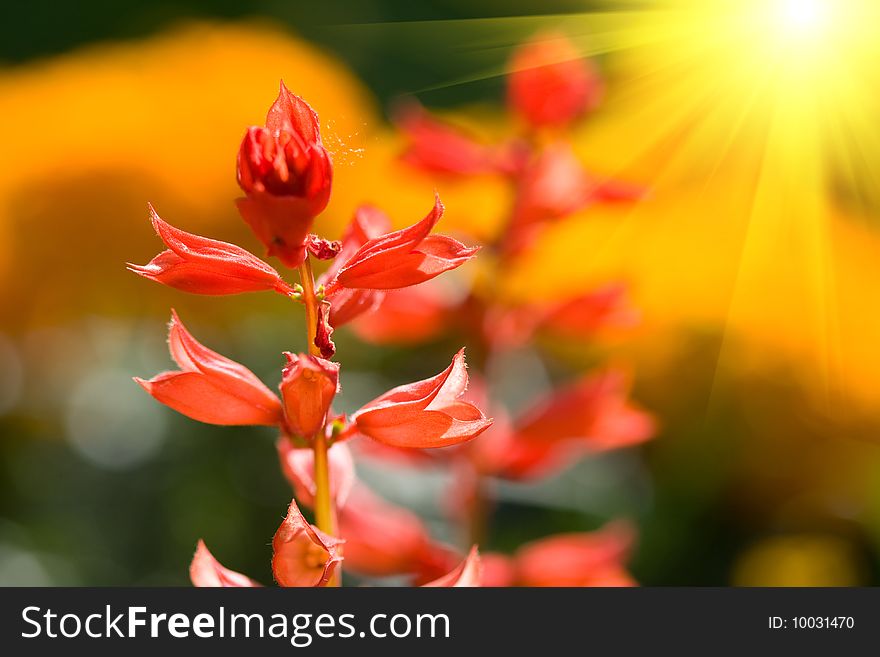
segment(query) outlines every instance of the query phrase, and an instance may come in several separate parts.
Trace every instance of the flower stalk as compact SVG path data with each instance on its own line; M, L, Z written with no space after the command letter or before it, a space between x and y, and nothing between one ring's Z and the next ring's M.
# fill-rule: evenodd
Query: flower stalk
M312 445L314 460L315 502L314 507L316 526L322 531L331 536L336 536L336 516L331 493L328 452L329 448L323 427L313 436ZM317 298L315 292L314 278L310 258L308 254L298 268L302 289L301 299L305 307L308 347L310 355L320 356L320 349L316 343L318 317ZM338 566L327 586L340 586L340 570Z
M268 253L298 272L300 283L291 286L265 261L236 245L185 232L161 220L151 207L152 225L167 248L145 265L129 264L129 270L151 280L195 294L222 295L273 290L305 306L307 353L285 351L278 392L269 389L252 371L199 343L172 312L168 348L179 369L136 381L156 400L195 420L223 426L256 425L273 427L279 434L279 459L296 497L273 541L272 576L281 587L341 586L342 543L346 542L353 569L394 574L400 568L432 586L474 586L480 584L480 562L475 546L457 569L458 554L431 540L418 521L392 505L371 503L362 485L352 495L355 478L351 453L344 441L359 438L396 449L417 450L454 446L473 440L494 422L464 396L469 382L462 348L442 372L426 379L397 386L348 416L333 413L332 402L339 391L340 367L332 337L335 328L378 309L389 291L417 286L472 259L479 250L432 231L444 212L437 196L427 217L395 232L383 212L369 205L359 208L340 241L311 233L312 223L329 201L333 165L321 143L318 117L309 105L282 85L264 125L249 128L238 155L238 181L245 195L236 201L240 212ZM223 567L200 542L191 567L191 580L198 586L255 586L259 583ZM334 261L320 279L315 280L310 257ZM307 522L296 501L313 509L315 524Z

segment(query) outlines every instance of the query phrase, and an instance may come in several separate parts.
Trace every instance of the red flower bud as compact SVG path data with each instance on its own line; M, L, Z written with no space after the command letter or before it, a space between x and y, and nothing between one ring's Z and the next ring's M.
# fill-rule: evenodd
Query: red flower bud
M330 158L321 141L318 116L305 101L289 91L282 82L279 96L268 112L265 127L250 127L243 140L238 155L238 183L247 196L237 200L239 211L271 255L276 255L288 266L297 267L305 256L305 243L314 219L328 204L331 189L332 171Z
M191 418L206 423L222 425L279 425L283 419L280 400L247 368L207 348L195 340L172 310L168 341L171 355L182 371L165 372L149 380L133 379L158 401Z
M473 546L470 551L467 557L459 566L449 573L435 580L424 585L426 587L480 587L482 582L482 567L477 546Z
M157 234L168 248L145 265L127 264L127 269L144 277L183 291L199 294L222 295L254 291L273 290L285 295L291 293L291 288L272 267L244 249L232 244L203 237L185 232L169 225L158 216L153 207L149 206L152 224Z
M431 378L394 388L363 407L352 416L352 420L361 434L378 441L392 446L414 448L429 448L449 446L471 440L489 427L493 421L485 416L475 405L459 399L466 389L468 381L463 349L456 354L447 370Z
M599 105L603 92L603 84L595 65L591 60L583 58L571 42L560 34L544 34L536 37L516 50L511 60L508 81L508 102L512 109L534 127L546 126L563 127Z
M276 582L282 587L309 587L326 586L343 557L339 553L339 547L344 541L328 536L307 522L297 506L295 501L291 501L287 516L277 531L273 539L273 550L272 569Z
M257 587L261 585L243 574L230 570L221 565L211 554L203 541L199 540L189 571L192 584L197 587Z
M283 401L285 423L294 435L310 439L324 426L333 399L338 391L339 365L315 356L285 352L288 363L283 370L280 388Z
M469 248L449 237L428 234L441 217L444 209L437 195L434 206L429 214L421 221L409 227L368 240L351 258L346 261L334 278L327 286L327 293L330 297L341 288L395 289L419 284L433 278L443 272L456 268L476 255L479 247Z

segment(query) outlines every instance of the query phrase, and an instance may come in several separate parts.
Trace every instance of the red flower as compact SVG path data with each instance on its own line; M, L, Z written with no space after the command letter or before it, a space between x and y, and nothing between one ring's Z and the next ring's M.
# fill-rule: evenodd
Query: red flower
M627 522L615 521L594 532L562 534L537 540L523 546L512 556L495 553L489 553L482 556L482 569L481 586L488 587L525 586L607 587L632 586L637 584L624 566L632 547L635 532Z
M200 539L189 570L192 584L197 587L260 587L260 584L240 573L227 569L218 562L209 551L204 542Z
M129 270L144 277L187 292L210 295L223 295L254 291L273 290L286 295L291 294L291 288L272 267L247 251L235 245L191 234L173 227L162 220L150 204L149 211L154 229L168 248L145 265L126 264Z
M555 391L531 407L507 434L492 433L491 452L494 456L494 469L499 476L515 480L544 476L577 458L587 451L601 451L632 446L650 439L655 433L655 423L652 417L629 400L627 379L621 372L610 370L587 376L574 383ZM479 444L482 449L491 448L488 444ZM482 462L493 463L491 459L484 458Z
M265 127L250 127L243 140L238 157L238 182L247 196L237 200L239 211L271 255L276 255L289 267L297 267L305 257L305 245L313 220L328 204L331 189L332 171L330 159L321 142L320 127L317 115L305 101L289 91L282 82L279 96L268 112Z
M387 291L381 301L381 311L359 317L353 325L354 330L360 339L375 344L410 344L422 342L432 339L442 332L449 324L454 312L453 300L443 290L432 287L431 282L422 285Z
M447 572L454 557L450 549L432 542L424 525L417 515L404 508L392 505L376 495L362 484L357 484L339 514L339 534L345 537L345 560L346 568L365 576L378 577L406 574L414 574L426 580Z
M489 552L481 555L482 572L481 587L509 587L516 585L516 567L513 558L502 554Z
M162 373L149 380L135 378L136 382L158 401L193 419L211 424L228 425L279 425L282 419L282 409L279 399L247 368L214 352L197 342L181 323L173 310L168 339L171 356L182 371Z
M317 282L321 285L327 285L336 275L345 263L369 240L388 233L391 227L391 222L382 210L365 204L358 208L342 239L340 252L329 269ZM365 289L338 289L333 295L327 322L333 327L339 327L361 315L375 310L386 296L384 291Z
M519 180L519 193L513 221L518 225L524 225L561 218L574 213L596 202L634 201L643 198L647 192L646 188L633 184L600 177L586 172L569 144L558 142L548 146L523 170Z
M520 178L519 191L513 219L514 227L518 229L536 223L555 219L569 215L589 205L592 200L593 185L569 144L556 143L544 149L524 170Z
M282 587L309 587L326 586L343 557L339 553L339 547L344 541L328 536L307 522L294 501L291 501L287 516L277 531L273 539L273 551L272 568L276 582Z
M432 173L467 176L491 173L512 173L518 168L523 152L520 144L512 143L501 146L494 146L481 143L461 129L436 119L417 103L413 102L403 107L396 115L396 124L409 139L408 146L401 159L411 165Z
M477 546L473 546L464 562L448 574L424 585L426 587L480 587L482 584L482 567L478 551Z
M564 586L571 587L594 586L631 586L636 583L623 566L632 546L635 533L627 523L613 522L595 532L564 534L538 540L524 546L517 551L516 558L517 583L524 586Z
M480 247L469 248L448 236L428 234L443 214L443 206L438 195L432 210L423 220L409 227L368 240L351 258L347 260L327 286L327 293L330 297L341 288L395 289L419 284L457 267L475 256Z
M314 451L310 448L294 448L288 438L281 436L276 444L283 473L292 486L297 500L308 507L313 507L316 488L314 477ZM353 459L347 443L334 443L328 452L329 475L332 498L337 509L341 509L345 505L356 479Z
M280 387L286 425L293 435L310 439L323 427L332 402L339 388L339 364L315 356L285 352L287 364L283 370Z
M531 242L542 223L563 218L582 210L595 203L604 202L634 201L644 197L647 192L643 187L618 181L598 178L588 173L583 167L569 144L558 142L548 146L523 168L518 178L518 192L507 241L507 248L514 251L520 250Z
M540 321L541 327L557 333L580 335L592 333L604 328L631 328L640 321L640 312L631 304L625 285L617 283L605 285L583 295L554 304L546 309L545 315Z
M456 354L448 368L434 377L392 389L363 407L352 416L352 420L361 434L391 446L415 448L445 447L473 439L493 423L475 405L459 399L465 391L468 381L463 349Z
M602 372L584 377L580 380L556 391L533 407L517 422L516 431L518 440L535 443L572 440L580 441L594 449L609 449L637 444L650 438L654 431L654 422L649 415L634 405L628 398L628 381L621 371L607 370Z
M570 41L562 35L550 33L537 36L516 50L511 60L508 81L508 101L512 109L534 127L564 127L598 105L603 93L603 83L593 62L583 58Z
M634 327L640 319L640 314L631 304L627 294L627 288L622 284L608 284L582 295L564 300L547 303L530 304L513 307L491 306L484 311L482 329L485 339L497 348L518 346L532 338L537 331L546 330L552 333L582 338L605 329L622 329ZM367 324L381 320L371 319Z

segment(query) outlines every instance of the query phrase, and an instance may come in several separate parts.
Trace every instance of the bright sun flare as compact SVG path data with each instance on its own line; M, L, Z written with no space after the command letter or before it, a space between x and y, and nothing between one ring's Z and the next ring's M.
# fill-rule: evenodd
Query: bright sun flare
M814 33L822 28L828 12L829 4L822 0L783 0L780 9L780 17L785 28L796 33Z
M562 30L571 37L584 55L607 55L602 63L614 83L600 119L633 138L628 147L593 145L593 152L601 152L607 174L632 170L662 198L664 189L698 189L710 202L701 218L736 254L722 266L731 269L728 288L706 290L707 297L724 299L730 336L756 321L769 330L797 322L811 367L834 388L846 343L839 324L837 266L833 240L835 218L843 209L859 214L880 206L880 50L880 0L601 0L601 10L575 14L384 25L378 28L424 41L449 34L464 39L474 56L472 70L449 85L502 74L496 65L480 65L497 56L498 48L511 47L540 30ZM636 205L626 219L636 226L641 212L651 215L650 203ZM690 216L684 207L679 222Z

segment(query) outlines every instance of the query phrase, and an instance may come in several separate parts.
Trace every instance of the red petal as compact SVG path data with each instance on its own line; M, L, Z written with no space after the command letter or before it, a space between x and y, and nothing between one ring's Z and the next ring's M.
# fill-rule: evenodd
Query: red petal
M280 437L276 444L283 473L293 487L297 501L309 507L313 507L316 488L314 477L314 451L310 448L294 448L286 437ZM356 479L353 457L346 443L334 443L328 451L328 458L331 492L337 509L344 507Z
M362 484L357 484L352 492L346 505L341 511L339 517L339 534L345 537L345 550L346 568L366 576L381 577L400 574L411 574L419 572L435 561L438 547L432 544L426 529L419 517L407 509L390 504L376 495Z
M347 228L341 240L342 245L340 252L328 269L318 280L319 284L325 285L332 281L341 269L366 242L372 239L377 238L389 232L391 228L391 222L385 213L374 206L364 205L358 207L351 222ZM335 291L328 291L328 296L333 294L335 303L342 305L347 302L337 299L345 291L338 287ZM337 326L342 325L335 323L332 325Z
M192 584L197 587L259 587L260 584L240 573L227 569L218 562L209 551L204 542L200 539L189 570Z
M628 388L625 376L620 371L609 370L585 377L573 384L556 391L532 407L517 424L517 439L539 444L558 443L565 441L577 440L596 449L608 449L636 444L650 438L654 431L654 423L649 416L627 400Z
M256 406L248 400L244 400L220 382L197 373L183 372L169 372L158 375L151 380L133 379L159 402L192 419L211 424L230 426L243 425L260 425L273 426L279 423L280 416L276 410Z
M426 587L480 587L482 580L482 567L477 546L473 546L464 562L463 562L454 570L448 574L429 583L424 585Z
M328 320L331 327L337 328L363 315L371 313L379 308L385 297L385 292L378 290L337 288L337 292L329 299L330 309Z
M292 501L285 519L277 531L273 540L273 552L272 568L277 583L284 587L307 587L326 586L342 557L338 553L338 548L343 542L319 531L307 522L294 501Z
M408 137L410 142L403 158L409 163L422 169L436 173L463 175L475 175L497 171L497 156L494 148L480 143L462 130L434 118L417 103L411 103L397 112L396 124Z
M339 286L350 288L392 289L418 284L460 265L475 255L477 249L470 249L449 237L427 235L443 214L443 205L436 195L434 208L423 220L411 226L368 241L345 263L327 286L328 294L334 294Z
M612 284L578 297L556 304L546 311L546 316L541 320L541 325L554 331L579 334L591 333L603 328L629 328L635 325L640 319L638 310L632 306L627 294L627 286L620 284Z
M375 344L412 344L426 341L435 337L447 327L452 320L456 301L443 294L439 294L427 284L379 293L371 290L344 290L330 301L335 306L339 296L363 293L383 294L376 306L381 308L381 312L370 312L373 308L361 313L353 327L360 339ZM336 326L340 326L331 313L331 322Z
M368 410L387 407L392 405L411 402L419 403L417 407L423 409L440 393L441 389L445 390L444 399L456 398L465 392L468 380L463 348L453 358L450 364L444 371L430 378L399 386L392 389L362 407L358 413Z
M410 250L420 243L427 236L443 215L445 209L438 194L435 193L435 202L430 212L420 221L408 227L370 239L364 244L346 266L352 266L377 253L402 253Z
M226 425L275 425L281 422L281 404L277 397L249 370L242 365L220 355L196 341L182 324L173 310L169 330L169 348L171 355L182 371L162 373L149 381L134 379L160 402L194 419L208 423Z
M391 222L388 216L379 208L369 205L361 205L355 212L352 222L349 226L343 238L343 242L357 244L358 248L368 241L391 232Z
M569 144L563 143L556 143L544 149L539 155L524 171L520 179L520 185L513 223L516 228L540 221L553 220L573 213L590 204L593 185Z
M293 132L298 135L307 143L321 143L320 130L320 123L317 114L305 100L289 91L281 80L279 94L269 111L266 118L266 127L277 133L283 131Z
M200 236L183 231L174 227L162 220L150 204L149 208L152 223L157 234L171 251L186 260L198 260L212 263L223 262L229 265L233 270L244 269L253 274L263 274L267 281L273 281L279 278L278 273L269 265L254 255L244 249L233 244Z
M173 227L162 220L150 205L151 218L154 228L169 250L161 253L146 265L127 265L130 271L164 284L193 293L216 295L273 289L286 294L291 290L272 267L244 249L232 244L191 234Z
M516 568L513 559L505 555L497 553L486 553L481 556L482 570L481 587L509 587L515 585L516 581Z
M352 416L359 432L377 441L396 447L425 448L444 447L473 439L493 423L476 406L458 399L468 386L463 350L454 357L449 367L437 376L421 381L397 387L364 406Z
M519 549L516 558L519 583L526 586L582 586L631 585L632 581L629 577L624 578L623 561L627 558L634 539L634 529L626 522L614 522L595 532L559 535L535 541Z
M402 253L395 251L374 254L353 268L346 264L337 280L344 288L395 289L421 284L444 272L458 267L475 256L481 247L467 247L450 237L439 235L429 235L410 253Z

